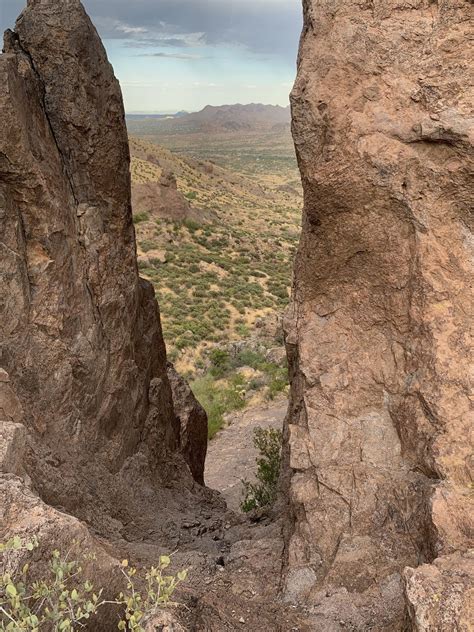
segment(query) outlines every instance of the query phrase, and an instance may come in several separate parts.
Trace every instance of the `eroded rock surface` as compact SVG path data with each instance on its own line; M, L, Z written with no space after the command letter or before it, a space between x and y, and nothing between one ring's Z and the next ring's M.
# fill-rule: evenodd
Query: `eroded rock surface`
M159 182L149 182L140 184L135 183L132 188L132 201L134 212L146 212L151 213L158 218L162 218L173 221L182 221L199 215L192 211L191 207L188 201L184 196L177 188L177 182L173 173L169 170L163 169Z
M433 564L423 565L415 569L409 568L405 569L406 587L406 594L410 606L409 611L414 630L418 632L448 632L455 630L466 632L473 629L474 595L473 579L474 575L474 551L461 553L459 552L436 559Z
M6 32L4 53L0 57L0 221L2 273L0 279L0 361L4 370L0 375L2 436L10 437L1 457L7 471L31 476L32 488L45 502L81 518L103 534L125 535L133 517L156 505L167 505L159 490L171 498L173 485L187 489L173 504L188 504L195 485L179 453L180 426L174 410L158 309L152 286L138 276L134 231L132 222L128 143L121 92L98 35L79 1L31 0L17 21L15 32ZM24 458L14 447L23 444ZM154 511L165 522L167 513Z
M287 426L290 510L287 555L287 596L328 612L328 599L352 604L357 612L339 617L358 630L403 630L407 616L402 578L403 568L416 566L473 546L472 454L474 425L469 397L469 323L472 312L472 180L472 114L469 96L469 21L474 5L461 0L368 2L305 0L305 24L300 49L297 80L292 94L293 130L305 193L303 232L295 269L294 301L286 329L292 376L292 402ZM430 626L415 629L443 629L432 612ZM447 582L454 565L443 567L443 582ZM417 583L429 581L429 573L417 573ZM463 584L472 586L472 572L467 569Z
M181 377L170 362L167 366L167 374L171 386L174 408L180 424L180 449L189 467L194 479L200 484L204 485L204 469L207 450L208 436L208 425L206 412L196 399L191 389L185 380Z

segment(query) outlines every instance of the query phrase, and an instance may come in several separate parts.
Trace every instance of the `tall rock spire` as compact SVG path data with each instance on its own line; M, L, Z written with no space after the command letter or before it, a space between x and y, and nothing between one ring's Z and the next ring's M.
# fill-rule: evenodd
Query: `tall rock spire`
M83 505L91 489L106 499L108 491L103 488L103 477L120 470L126 460L142 452L151 472L158 472L179 443L179 425L173 408L171 391L166 373L166 355L153 288L138 276L131 204L128 143L121 92L96 31L79 1L38 0L30 2L19 18L14 32L5 34L5 53L0 56L0 113L2 124L0 135L0 203L2 282L0 360L22 405L32 442L30 474L47 498L74 511Z

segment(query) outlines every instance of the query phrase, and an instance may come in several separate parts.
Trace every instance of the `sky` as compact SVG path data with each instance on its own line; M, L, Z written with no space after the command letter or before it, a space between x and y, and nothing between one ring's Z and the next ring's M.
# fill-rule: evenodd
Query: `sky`
M82 0L100 34L121 84L127 112L175 112L181 110L196 111L208 104L217 105L236 103L268 103L286 106L296 71L297 46L302 25L301 0ZM15 18L26 4L26 0L0 0L0 31L13 26Z

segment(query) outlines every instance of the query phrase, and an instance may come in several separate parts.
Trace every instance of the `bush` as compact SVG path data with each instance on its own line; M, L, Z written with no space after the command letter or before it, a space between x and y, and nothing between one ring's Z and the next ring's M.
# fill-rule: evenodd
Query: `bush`
M210 372L212 376L217 378L222 377L232 368L230 356L228 352L220 349L213 349L209 355L209 357L211 364Z
M120 618L117 622L118 629L139 632L145 632L143 625L163 607L168 604L177 586L186 579L187 570L179 571L176 576L163 574L172 561L169 556L160 556L158 566L145 570L145 590L141 592L136 583L137 569L129 567L127 559L122 562L121 569L126 581L126 588L112 601L102 599L103 588L94 593L94 587L90 580L82 580L82 567L78 561L69 559L71 551L64 556L56 549L52 554L48 575L34 582L29 580L29 564L25 564L19 575L14 577L5 570L6 566L3 562L0 574L0 631L5 632L69 632L83 628L87 621L95 616L99 609L107 605L113 605L121 608ZM25 543L17 536L6 543L0 545L0 553L23 550L31 551L38 546L37 540ZM94 559L94 555L82 554L83 559Z
M194 233L196 231L201 227L199 223L189 218L187 218L183 220L183 224L189 231ZM193 199L195 198L191 198L189 199Z
M191 387L196 397L205 410L208 416L208 438L212 439L215 435L224 425L224 414L230 412L242 409L245 405L245 388L241 376L234 376L227 386L216 382L211 374L208 374L203 377L199 378L192 383Z
M259 450L259 456L256 461L257 465L257 471L256 473L257 483L252 483L246 480L242 481L244 488L243 490L244 498L241 504L242 511L246 512L271 505L276 499L281 460L282 434L280 430L272 428L266 429L257 426L254 431L254 446Z
M269 390L269 399L274 399L275 396L280 393L283 392L288 385L288 373L286 368L278 367L272 371L270 375Z
M145 253L156 248L156 243L152 241L148 240L145 240L139 243L140 247Z
M146 212L139 212L133 215L133 222L134 224L138 224L142 222L150 220L149 219L149 214Z

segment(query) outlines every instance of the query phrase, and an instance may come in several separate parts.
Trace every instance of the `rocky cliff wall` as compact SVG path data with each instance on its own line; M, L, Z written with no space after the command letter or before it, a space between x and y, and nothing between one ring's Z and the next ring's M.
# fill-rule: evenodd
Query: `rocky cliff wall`
M472 137L469 36L473 5L463 0L366 2L348 0L305 0L297 79L292 94L293 132L305 194L303 231L295 268L294 300L286 329L292 376L292 398L287 426L290 506L286 584L287 597L331 610L356 629L401 630L410 625L419 630L467 629L467 602L432 586L442 584L457 565L443 561L431 588L427 588L431 566L407 572L411 624L407 624L403 571L443 556L458 555L458 594L473 584L472 563L459 562L473 544L473 422L469 385L470 350L469 327L472 314ZM424 607L434 618L430 628ZM445 619L434 620L444 610Z
M138 276L131 204L128 143L121 92L99 37L79 1L29 0L13 31L6 32L4 53L0 57L0 209L2 274L0 280L0 362L9 377L10 388L21 403L29 438L24 465L42 499L95 524L100 530L114 527L110 516L124 514L132 490L143 476L153 486L180 479L192 486L188 470L177 454L180 440L180 424L174 410L158 309L152 286ZM195 447L205 453L205 443Z

